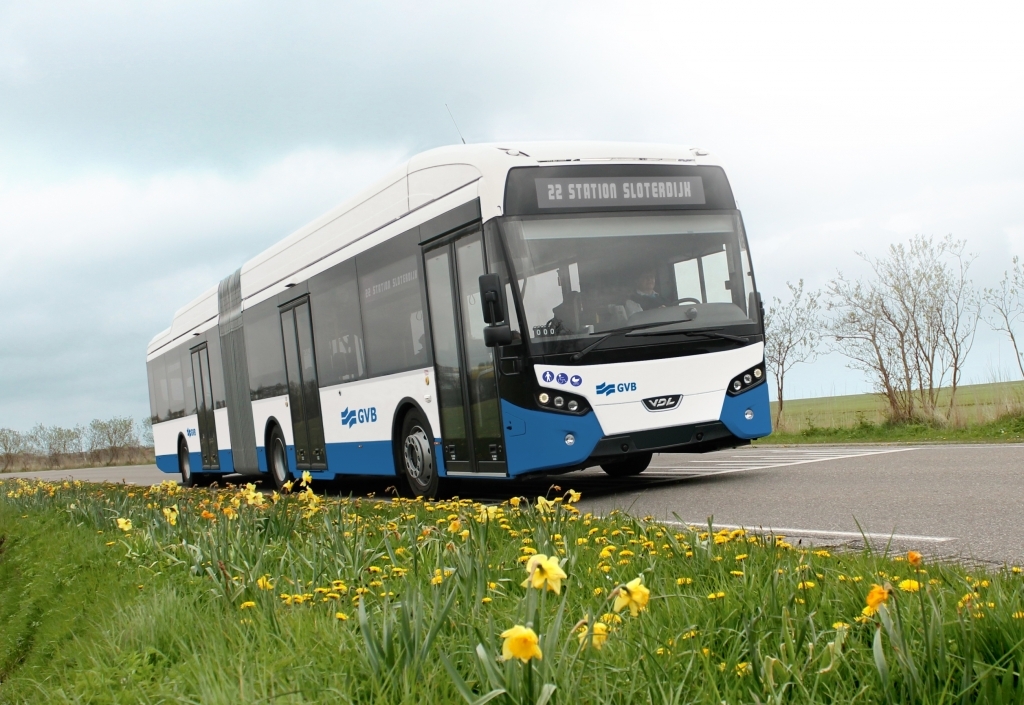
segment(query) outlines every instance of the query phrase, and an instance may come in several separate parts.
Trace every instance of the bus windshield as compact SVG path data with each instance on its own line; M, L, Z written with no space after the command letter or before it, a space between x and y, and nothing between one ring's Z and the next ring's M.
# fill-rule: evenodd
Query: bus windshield
M748 335L756 330L748 326L757 323L758 307L742 223L738 212L700 212L665 214L610 214L504 218L501 225L512 259L512 266L526 320L523 325L532 345L547 353L577 351L596 340L595 334L640 326L649 331L662 330L653 324L665 323L665 330L695 332L704 329L727 330ZM635 338L622 344L642 344Z

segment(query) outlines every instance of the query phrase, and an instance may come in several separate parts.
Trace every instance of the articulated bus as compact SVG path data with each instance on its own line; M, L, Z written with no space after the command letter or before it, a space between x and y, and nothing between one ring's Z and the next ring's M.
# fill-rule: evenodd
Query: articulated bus
M177 312L169 329L156 336L148 346L147 363L157 467L180 475L185 486L226 473L271 477L278 487L307 471L317 480L352 475L391 476L410 495L435 497L444 478L517 478L534 473L558 473L598 466L614 477L643 473L656 453L696 453L745 444L772 431L765 371L763 315L740 213L724 170L706 151L670 145L567 142L444 147L419 154L375 185L266 250Z

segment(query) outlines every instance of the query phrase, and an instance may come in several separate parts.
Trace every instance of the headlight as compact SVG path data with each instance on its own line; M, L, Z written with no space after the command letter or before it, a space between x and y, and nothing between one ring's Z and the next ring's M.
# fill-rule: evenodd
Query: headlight
M732 379L727 386L727 394L734 396L747 391L752 388L764 382L766 378L764 364L763 362L758 365L743 372Z

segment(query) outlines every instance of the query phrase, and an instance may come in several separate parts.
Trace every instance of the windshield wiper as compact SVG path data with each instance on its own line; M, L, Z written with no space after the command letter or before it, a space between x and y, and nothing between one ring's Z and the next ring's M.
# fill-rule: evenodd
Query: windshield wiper
M639 334L643 336L668 335L700 336L745 343L749 343L749 337L728 334L713 330L666 330L664 331L656 331Z
M653 322L649 323L623 327L604 332L604 336L599 339L582 350L572 355L569 359L574 362L580 360L587 354L604 342L613 336L627 334L638 330L666 325L666 322Z

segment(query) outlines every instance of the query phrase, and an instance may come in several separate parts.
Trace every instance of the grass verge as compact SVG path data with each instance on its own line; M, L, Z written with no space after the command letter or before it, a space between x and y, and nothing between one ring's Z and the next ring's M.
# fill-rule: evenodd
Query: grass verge
M987 572L886 554L800 550L778 537L701 527L677 527L619 514L600 519L575 510L573 495L486 507L464 499L441 502L322 497L310 492L268 498L253 488L182 490L172 483L146 488L3 480L0 484L0 530L6 538L0 559L2 654L1 702L188 703L437 702L555 703L810 702L1021 702L1024 698L1024 581L1018 568Z
M920 423L895 424L891 423L871 423L862 420L852 426L830 427L818 427L811 424L796 432L775 431L769 436L755 442L759 445L798 444L817 443L856 443L860 442L883 443L955 442L996 443L1003 442L1018 443L1024 441L1024 415L1006 415L989 422L959 427L932 425Z

